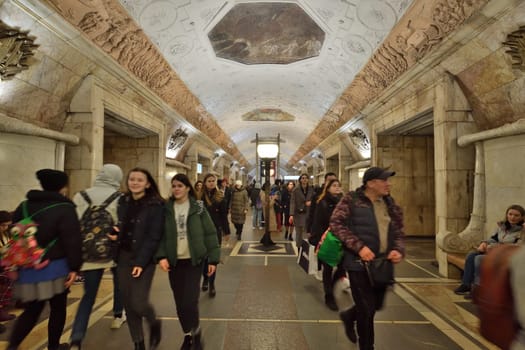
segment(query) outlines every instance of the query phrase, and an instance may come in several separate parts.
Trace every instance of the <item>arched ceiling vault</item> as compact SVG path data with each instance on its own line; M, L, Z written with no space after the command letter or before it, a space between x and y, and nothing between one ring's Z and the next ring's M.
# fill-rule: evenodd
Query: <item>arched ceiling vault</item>
M49 5L121 65L135 75L182 116L245 167L255 162L255 147L250 142L257 133L265 138L280 134L287 142L282 146L281 163L291 167L304 157L324 139L338 130L386 87L427 53L451 31L462 23L488 0L351 0L347 1L325 0L267 1L175 0L45 0Z

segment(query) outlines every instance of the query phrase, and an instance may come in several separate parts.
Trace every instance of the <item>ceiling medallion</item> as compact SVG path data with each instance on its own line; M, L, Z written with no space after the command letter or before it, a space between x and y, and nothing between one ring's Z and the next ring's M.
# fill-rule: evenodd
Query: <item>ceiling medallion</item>
M292 115L279 109L269 108L262 109L256 109L243 115L242 118L243 121L271 121L275 122L294 121L295 117Z
M33 55L33 50L39 46L33 44L35 38L28 36L27 32L23 32L16 28L10 27L1 21L0 22L0 80L7 80L12 79L15 75L23 70L28 69L27 59Z
M525 71L525 26L520 26L520 29L509 34L508 33L507 40L502 44L508 47L507 53L511 56L513 60L512 67L520 70Z
M168 143L168 151L173 151L177 149L182 147L186 141L188 137L188 134L184 131L186 130L179 127L170 137Z
M244 3L235 5L215 26L207 35L218 58L219 57L245 64L287 64L309 58L318 56L325 39L325 33L307 13L297 4L273 2L260 2L256 3Z
M356 148L360 151L366 151L370 150L370 142L368 138L363 130L358 128L350 132L349 131L349 135L350 139Z

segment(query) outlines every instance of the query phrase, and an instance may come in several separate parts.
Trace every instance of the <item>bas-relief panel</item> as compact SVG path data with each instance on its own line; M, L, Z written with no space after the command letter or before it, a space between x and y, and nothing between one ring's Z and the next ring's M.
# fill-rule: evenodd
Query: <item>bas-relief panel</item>
M208 35L217 56L223 58L247 64L286 64L312 57L318 56L324 40L325 34L319 27L298 5L289 3L249 3L235 5L217 24Z
M50 5L67 20L75 26L105 52L115 59L118 63L137 77L176 110L189 122L237 159L245 166L246 161L227 135L221 129L215 119L213 119L174 71L170 67L163 57L133 20L129 16L117 0L94 0L90 1L70 0L61 1L55 0L46 0Z
M356 116L370 102L383 91L396 79L413 66L443 40L444 37L464 23L472 14L486 4L488 0L429 0L415 2L395 28L391 32L372 57L337 101L330 108L317 127L310 134L299 151L295 153L287 165L293 165L316 146L314 139L325 138ZM324 122L331 122L331 127L327 128ZM306 149L306 154L300 151Z

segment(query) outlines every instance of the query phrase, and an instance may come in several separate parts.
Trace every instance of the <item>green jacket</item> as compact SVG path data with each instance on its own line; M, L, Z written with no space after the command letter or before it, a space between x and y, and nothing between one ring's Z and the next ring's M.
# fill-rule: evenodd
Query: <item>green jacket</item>
M215 265L219 263L220 255L220 247L218 241L216 228L207 211L204 207L202 201L197 201L190 196L190 204L187 221L188 241L190 254L193 265L199 265L207 256L209 259L209 263ZM175 266L177 261L177 227L174 214L174 199L170 198L165 205L165 220L164 233L156 255L157 261L162 259L167 258L171 266Z

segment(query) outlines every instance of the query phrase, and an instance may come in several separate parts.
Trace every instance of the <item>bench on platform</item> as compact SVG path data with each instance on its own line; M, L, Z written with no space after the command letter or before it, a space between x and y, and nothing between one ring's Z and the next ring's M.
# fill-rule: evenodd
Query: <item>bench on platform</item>
M466 254L454 253L447 253L447 262L455 266L462 271L464 270L465 262L466 258Z

